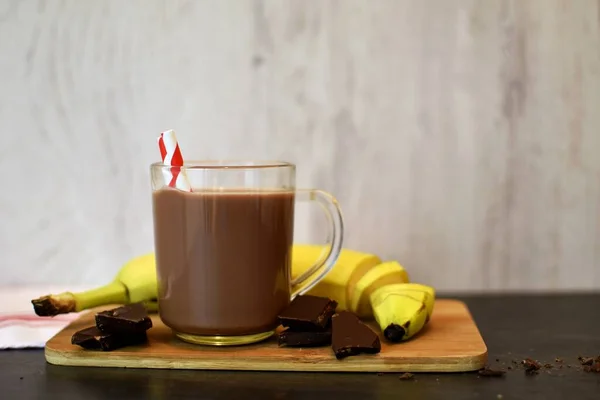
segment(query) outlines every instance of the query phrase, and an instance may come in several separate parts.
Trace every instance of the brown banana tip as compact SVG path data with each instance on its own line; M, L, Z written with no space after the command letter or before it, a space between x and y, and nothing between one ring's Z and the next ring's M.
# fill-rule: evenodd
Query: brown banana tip
M58 309L54 306L50 296L44 296L39 298L31 300L31 302L34 308L34 312L39 316L54 316L58 314Z
M406 333L405 329L401 326L393 323L389 325L384 329L384 337L388 340L395 343L400 342L405 335Z
M47 295L33 300L31 302L33 305L35 313L39 316L55 316L59 314L63 314L68 313L75 311L75 303L71 299L67 299L51 295Z

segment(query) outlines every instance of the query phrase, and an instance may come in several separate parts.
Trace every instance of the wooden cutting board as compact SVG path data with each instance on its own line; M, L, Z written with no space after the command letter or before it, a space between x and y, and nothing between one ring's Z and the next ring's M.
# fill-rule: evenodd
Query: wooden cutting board
M71 337L74 332L94 324L93 313L106 307L86 313L48 341L45 348L46 361L54 365L171 369L224 370L354 372L456 372L479 370L487 362L487 348L471 315L464 303L454 300L440 299L436 303L432 318L424 330L410 341L398 344L389 344L382 338L381 353L374 355L358 355L337 361L330 347L312 348L294 348L278 347L275 338L257 344L235 347L213 347L188 344L176 339L155 313L152 317L154 326L148 332L148 343L141 345L128 347L108 352L86 350L71 344Z

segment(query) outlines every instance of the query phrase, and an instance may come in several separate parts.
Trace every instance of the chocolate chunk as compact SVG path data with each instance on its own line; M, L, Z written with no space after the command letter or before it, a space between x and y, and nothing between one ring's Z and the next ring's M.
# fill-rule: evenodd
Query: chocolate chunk
M505 375L505 371L499 370L494 370L486 367L478 371L479 376L490 377L501 377Z
M381 349L381 345L378 335L366 325L360 321L358 317L352 313L347 311L343 311L332 316L332 348L337 359L341 359L362 353L372 354L379 353Z
M592 365L594 362L594 358L590 357L581 357L581 356L577 358L580 361L581 365L588 366Z
M282 325L292 330L300 332L315 331L321 331L325 330L337 306L337 302L328 298L309 295L297 296L288 307L279 316L279 320Z
M316 332L299 332L290 331L286 332L282 332L279 336L278 341L279 346L296 347L313 347L326 346L331 344L331 338L332 336L330 331Z
M589 372L600 373L600 362L596 361L593 364L584 366L583 369L585 372Z
M332 336L331 330L306 332L298 332L287 329L278 334L278 342L279 346L298 347L313 347L330 345Z
M106 333L99 330L95 325L81 330L72 335L71 344L78 345L86 349L109 351L123 347L142 343L147 340L146 332L125 334Z
M537 374L539 369L542 367L541 364L536 361L529 358L526 359L521 362L524 366L526 374L530 375Z
M144 306L140 303L135 303L100 312L95 315L96 326L103 332L110 333L120 333L124 334L141 333L152 327L152 322Z

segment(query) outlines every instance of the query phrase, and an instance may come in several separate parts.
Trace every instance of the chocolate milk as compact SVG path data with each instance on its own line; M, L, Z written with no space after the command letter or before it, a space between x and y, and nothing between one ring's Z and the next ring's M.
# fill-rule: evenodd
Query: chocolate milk
M153 193L155 248L159 286L159 313L165 324L177 332L201 335L247 335L269 331L277 327L276 316L290 303L290 274L295 196L293 191L239 190L211 191L199 189L189 193L165 187Z

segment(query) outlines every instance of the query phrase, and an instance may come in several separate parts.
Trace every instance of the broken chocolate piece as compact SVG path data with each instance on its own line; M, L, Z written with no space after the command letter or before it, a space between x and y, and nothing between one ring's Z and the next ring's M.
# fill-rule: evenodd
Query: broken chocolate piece
M99 330L95 325L81 330L73 334L71 341L72 344L81 346L86 349L109 351L123 347L142 343L147 340L146 332L127 334L122 334L106 333Z
M585 365L583 368L585 372L589 372L600 373L600 362L596 361L591 365Z
M325 330L337 306L337 302L328 298L309 295L302 295L295 298L289 306L279 316L279 320L282 325L292 330L300 332L315 331L321 331Z
M536 361L529 358L523 360L522 363L525 369L526 374L530 375L537 374L540 368L542 367L541 364Z
M581 356L577 358L580 361L581 365L588 366L592 365L594 362L594 358L590 357L581 357Z
M103 332L108 333L131 334L144 332L152 327L152 322L145 307L140 303L135 303L96 313L95 318L96 326Z
M314 347L330 345L332 336L331 330L306 332L298 332L288 329L279 333L278 338L278 342L279 346L298 347Z
M378 335L366 325L360 321L358 317L352 313L347 311L343 311L332 316L332 348L337 359L341 359L362 353L372 354L379 353L381 349L381 345Z
M479 376L490 377L501 377L505 375L505 371L499 370L494 370L486 367L478 371Z

